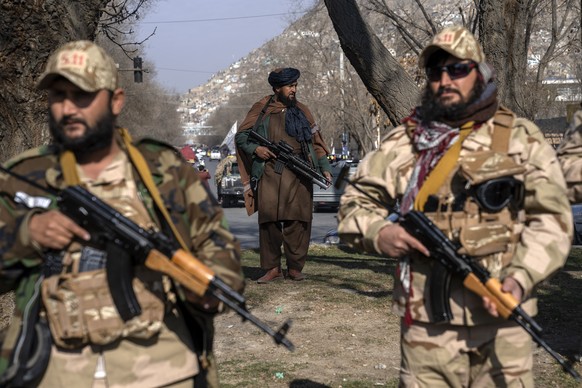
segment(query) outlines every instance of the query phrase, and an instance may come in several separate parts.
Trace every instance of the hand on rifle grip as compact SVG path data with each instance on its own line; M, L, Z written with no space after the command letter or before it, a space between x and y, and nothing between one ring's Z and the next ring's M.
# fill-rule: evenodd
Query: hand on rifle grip
M509 310L509 314L518 306L522 299L523 295L523 290L517 281L513 277L509 276L504 279L503 283L500 283L497 279L491 278L488 282L487 287L497 300L501 303ZM497 317L501 314L504 318L508 318L503 307L498 307L495 299L492 299L487 296L483 296L483 303L485 308L492 316Z

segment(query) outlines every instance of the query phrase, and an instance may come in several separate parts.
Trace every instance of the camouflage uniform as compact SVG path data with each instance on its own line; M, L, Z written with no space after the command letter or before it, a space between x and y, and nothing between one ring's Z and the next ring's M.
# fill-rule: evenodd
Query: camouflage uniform
M562 142L558 148L557 152L565 177L568 189L568 199L573 203L582 202L582 110L578 110L573 117L570 129L566 133Z
M185 380L192 386L192 378L199 370L217 385L216 367L211 353L213 332L212 315L199 313L184 301L180 288L169 287L169 281L159 274L143 267L137 267L135 276L155 297L150 303L161 305L161 320L147 319L149 335L130 326L144 324L137 316L126 324L123 335L108 344L106 338L95 345L92 340L77 348L67 349L54 345L49 365L40 386L65 386L73 373L77 384L84 386L100 383L110 387L145 386L163 386ZM179 232L194 254L236 291L243 288L238 241L229 231L222 210L200 181L195 170L188 166L171 146L150 140L143 140L136 145L145 158L165 204ZM31 243L26 226L31 215L40 209L25 209L14 202L16 192L24 192L37 203L48 194L4 174L2 178L3 195L0 210L1 260L0 267L5 275L13 271L22 272L17 283L8 284L3 278L3 291L9 289L28 290L33 283L45 256ZM81 177L82 184L126 216L145 227L161 228L150 195L141 181L131 179L134 174L124 151L114 160L106 173L96 183ZM61 190L65 185L55 150L52 146L43 146L20 155L5 164L14 171L28 177L41 186ZM25 292L17 292L16 311L3 346L0 372L4 369L14 346L27 296ZM56 275L75 273L78 269L78 254L67 252L63 270ZM87 281L95 279L94 272L80 272L77 276L88 276ZM55 206L54 197L50 197L50 208ZM144 311L150 308L139 300ZM139 293L134 279L134 288L139 299Z
M535 286L559 269L564 263L569 251L572 228L572 216L565 194L565 185L555 153L538 128L531 122L520 118L514 119L510 133L505 155L491 153L494 127L493 117L471 131L461 144L460 154L451 172L440 172L448 176L436 193L440 203L435 212L424 212L453 242L459 244L461 253L468 254L491 272L492 276L502 278L511 275L524 290L523 309L532 316L537 313ZM459 279L452 278L449 300L453 317L449 323L432 324L430 280L434 261L416 251L400 261L393 292L393 311L403 318L401 384L408 387L461 386L533 386L531 340L526 332L513 322L493 317L485 310L481 297L466 289ZM353 179L363 191L391 207L397 206L402 199L412 175L418 155L412 140L413 125L408 123L393 129L382 142L379 149L367 155L361 162ZM378 236L381 229L391 224L389 212L349 185L341 199L338 217L340 237L350 245L367 252L379 253ZM469 196L461 208L454 209L450 200L466 190L468 167L484 155L490 155L476 173L491 174L488 179L511 175L524 183L525 199L522 209L510 212L506 208L497 213L483 212ZM405 275L408 264L411 275ZM410 317L412 321L409 325L405 317Z

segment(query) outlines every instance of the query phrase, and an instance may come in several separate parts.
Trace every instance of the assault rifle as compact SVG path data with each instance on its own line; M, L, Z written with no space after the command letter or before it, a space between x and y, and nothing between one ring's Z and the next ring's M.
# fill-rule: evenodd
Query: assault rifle
M243 321L249 321L274 339L275 343L284 345L288 350L293 351L295 346L285 337L292 323L288 319L277 332L248 311L245 304L245 298L226 284L207 266L189 252L180 249L175 241L160 232L144 229L80 186L70 186L59 192L41 186L26 178L0 166L0 170L38 189L55 196L60 211L89 232L91 236L90 244L102 247L106 245L108 250L113 247L118 252L128 252L130 260L119 259L122 255L106 261L106 272L114 303L122 319L128 320L142 312L132 287L132 270L134 265L143 264L147 267L165 274L198 296L214 296L242 317Z
M277 156L275 163L275 172L281 174L284 167L286 167L292 171L298 176L306 179L326 190L332 183L315 169L306 161L296 156L293 152L293 147L281 139L278 143L273 143L254 130L250 130L249 133L249 138L262 146L266 147Z
M432 314L436 323L448 321L452 318L449 303L449 294L450 280L453 275L457 276L462 280L465 287L480 296L487 297L496 304L498 312L503 318L512 320L521 326L532 338L537 344L543 348L561 365L563 369L578 381L582 381L581 377L576 370L548 345L541 337L542 327L520 307L518 301L509 293L502 291L500 281L469 257L458 253L458 247L421 212L412 210L403 215L388 205L378 200L360 188L358 184L346 178L350 167L345 166L341 171L336 182L336 188L341 188L342 182L346 182L375 203L398 217L398 222L407 232L418 240L431 251L431 256L437 260L433 269L437 274L436 278L439 282L431 282L431 289L431 298L432 306L437 306L440 315Z

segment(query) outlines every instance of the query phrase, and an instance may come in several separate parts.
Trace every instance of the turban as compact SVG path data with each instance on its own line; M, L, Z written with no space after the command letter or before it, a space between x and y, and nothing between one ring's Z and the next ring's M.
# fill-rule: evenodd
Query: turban
M273 87L280 87L291 84L297 80L300 76L300 70L293 68L281 68L273 71L269 74L268 79L269 84Z

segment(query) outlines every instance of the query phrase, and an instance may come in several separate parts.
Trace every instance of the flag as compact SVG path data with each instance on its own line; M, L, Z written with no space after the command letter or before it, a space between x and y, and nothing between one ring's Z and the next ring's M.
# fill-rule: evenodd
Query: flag
M237 131L237 129L238 121L235 121L231 128L224 139L221 145L221 146L225 145L228 147L230 155L231 154L235 154L235 147L234 138Z

